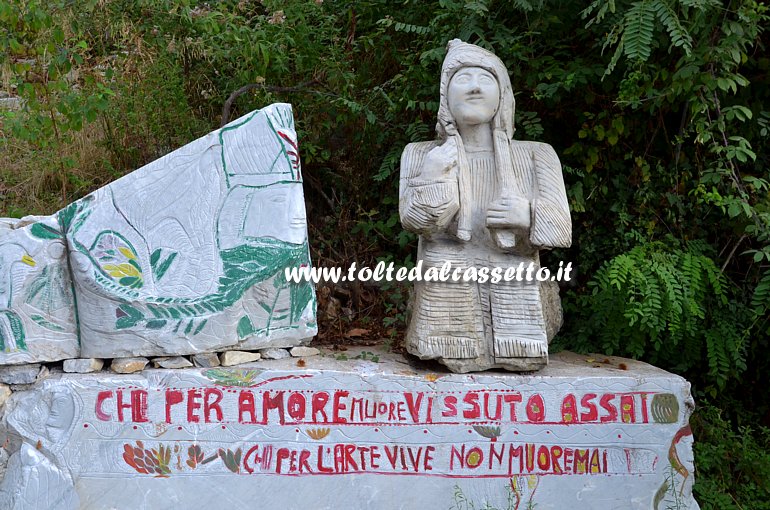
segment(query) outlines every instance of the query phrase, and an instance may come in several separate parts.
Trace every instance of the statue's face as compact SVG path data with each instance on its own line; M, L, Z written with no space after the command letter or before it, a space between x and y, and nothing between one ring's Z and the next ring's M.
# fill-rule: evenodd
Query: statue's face
M458 126L466 125L471 126L490 122L496 113L499 105L500 97L500 90L497 80L493 74L481 67L464 67L455 73L450 80L447 91L447 100L449 109Z
M245 235L255 237L268 237L294 244L302 244L306 239L307 224L301 183L291 183L255 190L244 225L243 231Z

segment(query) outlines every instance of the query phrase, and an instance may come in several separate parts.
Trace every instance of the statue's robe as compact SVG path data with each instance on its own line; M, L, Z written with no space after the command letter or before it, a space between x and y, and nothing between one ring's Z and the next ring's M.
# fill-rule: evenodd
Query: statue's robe
M451 172L438 179L426 179L421 174L426 154L438 144L434 142L413 143L407 146L402 156L400 188L400 216L404 228L420 234L418 260L423 260L423 272L431 267L440 267L447 261L464 273L468 267L506 268L533 263L535 274L539 267L538 250L544 248L569 247L571 243L571 221L560 163L551 146L542 143L511 141L509 146L514 169L512 194L530 200L531 224L526 231L509 229L515 236L515 247L501 249L486 225L487 209L497 199L503 188L495 163L494 151L467 154L469 177L464 182ZM458 372L497 367L520 369L535 369L547 363L547 340L540 286L537 282L424 282L415 282L415 300L406 340L408 351L424 359L438 359ZM461 200L471 200L471 240L466 242L456 237L458 212L461 208Z

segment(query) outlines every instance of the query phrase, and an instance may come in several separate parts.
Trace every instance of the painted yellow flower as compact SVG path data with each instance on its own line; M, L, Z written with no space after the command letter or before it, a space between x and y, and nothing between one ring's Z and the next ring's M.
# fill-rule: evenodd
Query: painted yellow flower
M131 260L136 259L136 256L133 251L126 247L122 246L117 248L127 259Z
M106 265L102 268L106 271L112 276L117 278L126 277L134 277L141 278L142 276L141 272L133 265L128 263L116 264L118 265L110 264ZM121 247L121 252L123 249Z
M538 475L528 475L527 478L527 484L530 491L537 487L539 480L537 476Z
M25 254L21 259L22 262L32 267L33 267L37 266L35 261L29 254Z

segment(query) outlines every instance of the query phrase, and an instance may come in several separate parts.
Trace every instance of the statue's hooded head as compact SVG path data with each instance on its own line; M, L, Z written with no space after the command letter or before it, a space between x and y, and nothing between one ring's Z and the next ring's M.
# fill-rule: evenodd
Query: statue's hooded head
M452 113L449 98L449 87L453 77L461 69L471 67L484 69L496 78L499 91L499 100L496 111L491 120L499 191L501 196L509 196L515 188L514 182L515 178L510 150L510 144L514 131L514 114L515 106L512 88L508 72L501 60L492 53L477 46L454 39L448 43L447 54L443 62L440 87L441 96L436 130L439 139L442 143L452 136L458 148L458 159L460 190L460 206L455 234L461 240L471 240L471 203L464 195L465 190L471 189L467 158L462 139L458 132L457 122Z
M449 83L456 72L465 67L476 67L484 69L489 72L496 78L500 92L498 109L492 121L494 131L504 133L508 140L512 139L514 131L514 121L515 103L509 75L502 61L496 56L483 48L454 39L447 44L447 53L442 66L440 89L441 96L436 129L439 139L444 140L449 136L456 135L456 121L451 113L448 98Z

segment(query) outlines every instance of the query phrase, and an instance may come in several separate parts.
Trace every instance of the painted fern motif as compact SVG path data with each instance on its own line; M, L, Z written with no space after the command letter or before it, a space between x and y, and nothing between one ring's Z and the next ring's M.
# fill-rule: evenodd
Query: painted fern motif
M298 266L308 263L307 244L297 245L265 238L259 245L244 245L221 252L224 274L220 279L217 292L201 298L188 299L172 298L147 298L144 305L131 305L126 303L119 306L116 312L116 328L123 329L133 327L141 323L152 329L158 329L176 321L195 318L203 318L223 310L238 301L249 288L274 276L276 289L290 292L290 318L292 322L298 319L312 298L312 287L307 283L291 283L286 281L283 272L284 267ZM196 334L191 324L184 332ZM197 333L203 327L199 326Z
M0 310L0 350L7 352L14 350L27 350L25 333L21 319L13 310Z

